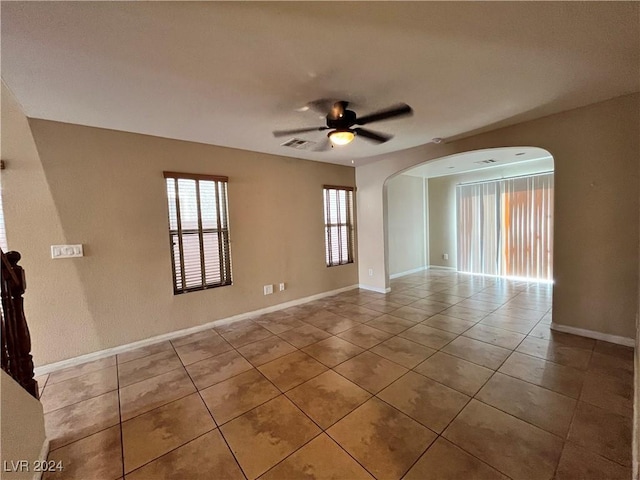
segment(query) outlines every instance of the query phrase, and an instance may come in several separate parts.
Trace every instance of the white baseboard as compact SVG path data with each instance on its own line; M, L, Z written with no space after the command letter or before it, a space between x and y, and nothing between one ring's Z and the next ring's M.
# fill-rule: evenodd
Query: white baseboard
M45 436L39 456L38 461L42 462L46 462L48 457L50 445L49 439ZM41 469L33 473L32 480L41 480L43 474L43 470Z
M393 279L420 272L425 270L429 268L428 266L423 266L410 270L404 271L399 273L393 274L388 277L391 279Z
M206 330L216 326L221 326L264 314L281 310L358 288L357 284L313 295L252 311L217 320L204 324L159 335L142 340L119 346L106 349L34 368L34 375L38 376L85 363L114 355L119 354L147 346Z
M581 328L563 325L552 322L549 327L555 331L577 335L607 342L631 347L635 347L635 340L632 338L614 335Z
M362 284L358 284L358 288L384 294L387 293L391 292L391 288L390 287L384 288L375 287Z
M454 271L458 270L454 267L451 267L434 265L430 265L429 267L428 265L428 269L441 270Z

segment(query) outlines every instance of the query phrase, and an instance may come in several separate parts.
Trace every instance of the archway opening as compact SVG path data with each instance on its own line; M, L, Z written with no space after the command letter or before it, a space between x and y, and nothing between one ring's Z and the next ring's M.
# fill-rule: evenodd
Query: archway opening
M429 161L394 174L385 181L385 260L392 292L412 281L424 278L457 279L468 276L480 285L488 285L507 280L544 285L553 282L553 182L554 160L549 151L534 147L506 147L466 152Z

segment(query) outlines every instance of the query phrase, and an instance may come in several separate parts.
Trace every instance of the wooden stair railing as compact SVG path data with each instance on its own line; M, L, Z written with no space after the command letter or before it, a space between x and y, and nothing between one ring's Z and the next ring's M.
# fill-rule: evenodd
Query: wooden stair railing
M22 267L17 264L22 257L18 252L12 251L5 254L0 248L1 262L1 296L2 300L1 319L1 368L15 380L33 396L38 399L38 385L34 378L34 368L31 353L31 341L23 307L23 296L26 286L24 271Z

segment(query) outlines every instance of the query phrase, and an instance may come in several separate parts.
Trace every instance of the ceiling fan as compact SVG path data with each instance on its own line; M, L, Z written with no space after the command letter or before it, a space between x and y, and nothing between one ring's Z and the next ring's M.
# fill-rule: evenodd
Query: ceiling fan
M324 99L311 102L308 107L324 112L329 110L326 116L326 126L274 131L273 134L276 138L315 131L332 130L326 135L331 144L338 145L345 145L351 142L357 135L379 144L389 141L394 136L358 127L375 122L403 116L412 115L413 111L409 105L402 103L358 118L355 112L347 109L349 102L341 101L331 102ZM326 140L323 148L315 150L327 149L330 143Z

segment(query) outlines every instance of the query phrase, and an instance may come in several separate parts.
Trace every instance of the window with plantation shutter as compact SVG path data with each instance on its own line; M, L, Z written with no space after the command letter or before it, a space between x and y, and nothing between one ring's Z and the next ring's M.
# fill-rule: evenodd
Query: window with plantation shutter
M354 259L353 253L354 249L353 204L353 187L324 186L325 236L326 247L325 250L327 266L334 266L353 263Z
M227 177L164 172L167 191L172 265L175 294L183 293L228 285L232 284L229 236L227 194Z

